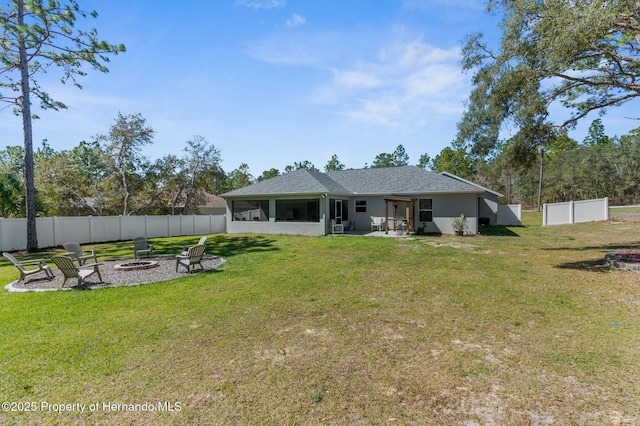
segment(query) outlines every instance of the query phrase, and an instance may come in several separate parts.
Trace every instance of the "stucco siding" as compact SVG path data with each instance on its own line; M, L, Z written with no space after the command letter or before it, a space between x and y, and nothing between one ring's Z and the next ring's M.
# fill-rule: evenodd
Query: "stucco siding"
M455 233L451 223L454 218L464 214L468 221L468 232L471 234L476 234L478 229L477 212L478 207L476 194L446 194L433 197L433 223L427 223L426 232L443 233Z
M488 219L488 225L494 226L497 224L498 210L498 199L497 195L489 192L485 192L483 196L478 198L479 208L479 212L478 217Z
M371 197L356 197L351 198L349 206L350 212L349 219L355 222L355 229L360 230L367 230L371 229L372 217L383 217L385 205L383 197L379 196ZM356 212L356 201L366 201L366 212Z

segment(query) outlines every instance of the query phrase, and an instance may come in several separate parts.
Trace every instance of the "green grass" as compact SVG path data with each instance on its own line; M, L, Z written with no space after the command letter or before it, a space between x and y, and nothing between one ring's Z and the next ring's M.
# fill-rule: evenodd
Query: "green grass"
M636 360L640 343L640 275L606 269L603 254L623 248L640 248L640 222L606 222L542 228L536 213L526 213L523 227L495 228L490 234L471 237L433 236L404 239L353 237L310 237L247 235L212 235L207 242L207 252L224 256L228 262L220 273L198 274L167 282L136 287L48 293L0 294L0 394L4 401L99 404L179 403L180 411L130 411L101 409L90 413L0 412L0 423L13 424L337 424L460 424L466 421L481 424L619 424L640 424L640 366ZM102 258L130 256L129 243L94 245ZM194 238L153 239L157 252L174 253ZM17 271L5 261L0 262L0 284L17 278Z

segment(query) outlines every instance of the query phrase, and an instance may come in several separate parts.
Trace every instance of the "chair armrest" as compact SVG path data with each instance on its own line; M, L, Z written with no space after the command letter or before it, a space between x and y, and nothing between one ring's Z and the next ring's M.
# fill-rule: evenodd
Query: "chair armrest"
M43 259L35 259L31 260L28 260L19 262L23 265L38 265L36 264L46 265L46 261Z
M100 262L96 262L92 263L86 263L76 268L82 268L91 267L100 266L104 264Z

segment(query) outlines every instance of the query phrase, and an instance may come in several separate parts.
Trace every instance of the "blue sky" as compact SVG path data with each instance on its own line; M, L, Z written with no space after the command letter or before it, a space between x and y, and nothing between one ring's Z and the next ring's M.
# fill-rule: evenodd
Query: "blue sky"
M39 111L41 119L34 122L34 145L45 139L55 150L70 149L82 141L107 132L117 114L140 113L156 131L153 144L143 152L152 160L169 154L181 155L186 141L199 134L221 151L222 167L227 173L245 162L256 177L269 168L284 169L287 165L308 160L321 170L334 153L349 168L359 168L372 163L377 153L392 152L402 143L414 165L425 152L433 158L455 138L457 124L471 89L470 75L462 74L459 64L462 41L468 33L480 31L496 36L497 19L485 13L482 0L191 0L182 2L159 0L79 0L83 10L95 9L100 17L82 24L98 28L99 37L113 43L125 43L128 52L112 57L108 75L85 69L89 74L81 79L84 90L57 83L57 74L48 74L39 80L53 97L66 103L70 109L61 112ZM5 146L22 144L21 121L7 109L0 112L0 133ZM638 124L613 110L603 121L608 135L625 134ZM581 141L592 118L570 135Z

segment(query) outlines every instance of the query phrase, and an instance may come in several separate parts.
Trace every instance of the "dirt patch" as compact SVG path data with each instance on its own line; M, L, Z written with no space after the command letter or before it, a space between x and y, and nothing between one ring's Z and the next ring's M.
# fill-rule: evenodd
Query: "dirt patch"
M610 212L610 220L614 222L640 222L640 212Z
M425 241L425 244L438 248L443 247L449 247L459 249L472 249L476 248L476 246L469 244L462 243L456 242L447 242L441 243L430 241Z

